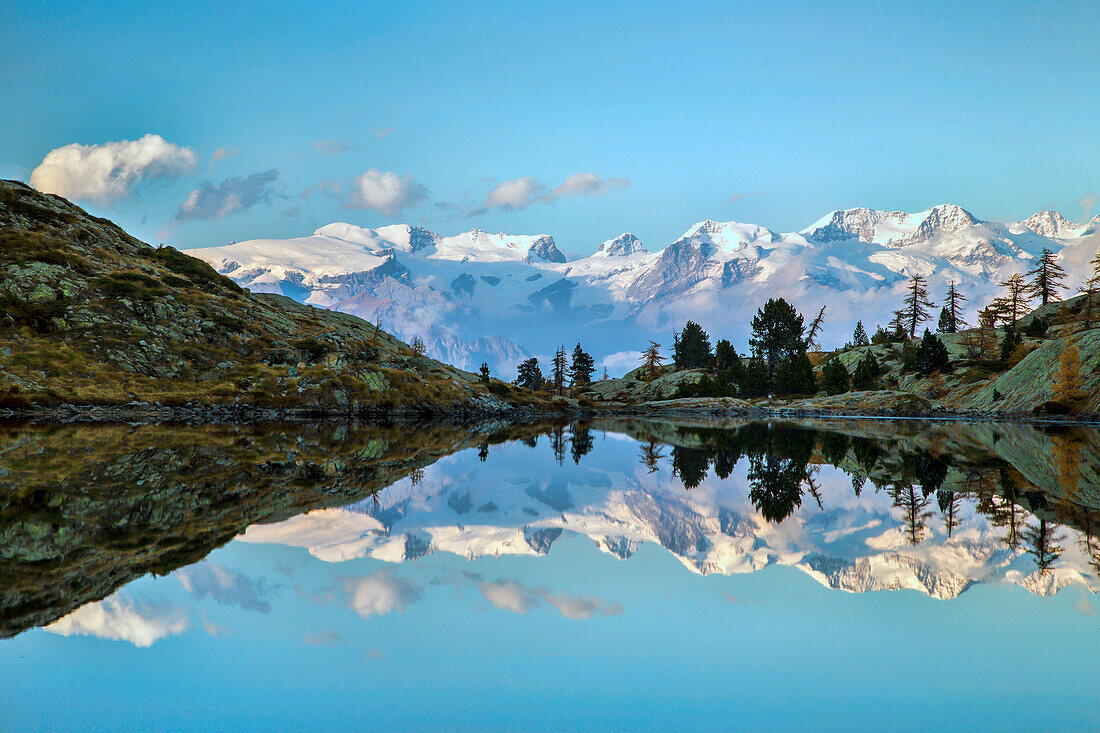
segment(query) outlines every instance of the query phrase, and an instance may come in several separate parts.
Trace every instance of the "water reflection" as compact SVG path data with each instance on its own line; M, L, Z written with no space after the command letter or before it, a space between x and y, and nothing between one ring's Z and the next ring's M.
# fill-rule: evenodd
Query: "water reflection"
M0 499L0 635L50 623L62 634L112 627L136 643L148 643L185 628L170 608L128 604L111 594L137 576L172 574L196 598L225 599L264 614L272 610L257 581L198 560L230 540L308 548L315 557L331 563L366 557L402 564L442 551L463 557L547 554L564 533L588 537L604 552L625 560L647 542L661 547L697 574L737 574L773 565L793 565L829 587L851 591L911 588L943 599L956 596L974 583L1007 582L1046 596L1072 584L1095 592L1100 568L1100 436L1085 427L867 421L656 422L640 420L603 420L570 425L358 426L324 424L244 427L6 426L0 446L0 472L9 487ZM412 591L384 572L365 585L341 587L363 616L379 602L396 609L410 602ZM581 603L556 591L497 586L483 578L474 580L483 596L516 605Z

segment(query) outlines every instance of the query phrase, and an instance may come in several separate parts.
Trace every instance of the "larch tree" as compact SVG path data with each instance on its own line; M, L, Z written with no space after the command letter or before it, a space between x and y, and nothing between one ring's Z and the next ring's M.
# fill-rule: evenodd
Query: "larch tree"
M1084 295L1084 303L1082 309L1083 325L1085 329L1090 329L1092 326L1097 295L1100 294L1100 273L1094 272L1082 284L1078 289L1078 292Z
M930 310L935 304L928 297L927 279L921 275L913 275L907 287L909 293L906 297L903 307L900 312L903 328L908 334L908 339L914 339L919 326L929 319Z
M1007 290L1005 296L995 299L994 303L1001 314L1001 319L1008 323L1013 323L1028 312L1033 294L1023 275L1016 273L999 284Z
M1033 296L1039 298L1042 305L1046 305L1050 302L1061 300L1061 294L1057 291L1067 289L1064 283L1066 273L1056 260L1052 250L1044 248L1035 268L1027 274L1032 277L1029 287Z
M551 368L551 380L553 384L555 392L560 395L562 394L567 377L568 365L565 347L560 345L552 359Z
M818 314L811 322L807 328L805 342L805 347L806 351L819 349L820 345L817 341L818 335L823 324L826 308L823 304Z
M1091 328L1094 312L1096 295L1100 295L1100 251L1099 249L1090 262L1092 269L1091 274L1082 284L1077 290L1085 296L1083 312L1084 322L1084 327L1087 329Z
M1068 406L1072 405L1082 399L1084 395L1082 388L1082 379L1080 371L1080 355L1078 349L1072 343L1068 343L1063 349L1059 359L1059 368L1055 376L1053 388L1053 396L1056 401Z
M1027 552L1033 556L1040 572L1044 574L1050 571L1054 564L1065 550L1057 543L1065 537L1057 532L1056 525L1049 525L1046 519L1040 517L1037 525L1027 525L1023 532L1023 539L1028 543Z
M418 336L414 336L409 345L415 357L423 357L426 353L426 346L422 339Z
M659 461L664 458L663 449L663 445L655 439L651 439L642 446L640 458L642 463L648 469L648 473L653 473L659 470Z
M660 344L651 340L650 345L643 353L641 361L642 373L642 378L646 381L652 381L660 375L663 365L663 357L660 352Z

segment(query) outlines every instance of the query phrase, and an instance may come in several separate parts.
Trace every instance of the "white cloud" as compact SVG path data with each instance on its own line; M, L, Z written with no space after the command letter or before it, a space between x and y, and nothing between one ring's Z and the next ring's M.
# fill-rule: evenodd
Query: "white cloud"
M623 609L619 604L609 605L592 596L580 596L572 597L564 593L554 595L544 588L535 589L530 588L515 580L501 580L493 582L476 579L477 586L484 599L497 608L519 614L524 614L529 610L539 605L541 599L552 606L566 618L577 620L589 618L595 614L606 615L614 615L621 614Z
M477 584L482 596L492 605L497 608L519 614L524 614L538 603L532 592L519 582L511 580L494 582L480 581Z
M505 181L497 185L488 193L482 207L485 211L495 208L506 210L522 209L533 203L539 193L546 187L528 175L521 178Z
M537 202L551 204L560 199L567 199L579 196L597 196L615 188L623 188L629 185L629 180L614 177L602 178L592 173L583 172L570 175L560 184L548 192L547 186L530 176L513 179L499 183L491 189L480 207L470 212L469 216L477 216L496 208L506 211L523 209Z
M395 131L394 127L390 127L382 128L376 127L371 129L371 133L379 139L384 139L394 133Z
M40 191L102 204L132 195L134 189L142 180L174 177L195 168L197 157L192 149L171 144L157 134L148 134L138 140L112 142L90 145L72 144L49 151L38 167L33 170L30 179L31 185Z
M548 204L559 198L571 198L577 196L598 196L614 188L626 188L630 183L625 179L614 177L600 179L598 175L586 172L569 175L566 180L543 198Z
M384 568L367 577L348 581L345 585L349 606L364 619L374 615L383 615L395 611L403 612L407 605L417 601L421 595L419 589L407 581L397 577L389 570Z
M175 216L177 221L186 221L198 219L210 221L221 219L236 213L242 212L260 203L268 202L275 192L271 185L278 177L278 171L274 169L265 172L252 174L244 178L238 177L227 178L216 186L206 181L190 193L188 197L180 206Z
M45 628L49 632L65 636L84 635L107 639L127 641L138 647L148 647L160 639L181 633L189 627L189 619L181 609L165 606L137 605L128 599L116 595L101 601L87 604Z
M371 168L356 178L352 189L346 203L348 207L374 210L386 217L392 219L398 218L403 210L413 207L427 199L427 189L415 181L408 175L401 177L394 173Z
M203 562L177 571L175 575L185 590L200 600L208 596L213 600L223 605L234 605L264 613L270 613L270 604L262 597L266 592L262 584L246 576L234 572L216 563Z
M639 366L640 366L643 355L642 351L629 350L617 352L606 356L601 360L601 366L611 371L617 371L627 372Z

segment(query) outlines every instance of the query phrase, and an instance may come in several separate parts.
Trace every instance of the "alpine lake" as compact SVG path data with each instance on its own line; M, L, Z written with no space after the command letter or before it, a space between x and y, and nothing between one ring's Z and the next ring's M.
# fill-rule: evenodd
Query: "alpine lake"
M1100 727L1100 431L1087 425L860 419L738 421L622 418L577 423L153 425L0 424L0 730L915 730L1078 731Z

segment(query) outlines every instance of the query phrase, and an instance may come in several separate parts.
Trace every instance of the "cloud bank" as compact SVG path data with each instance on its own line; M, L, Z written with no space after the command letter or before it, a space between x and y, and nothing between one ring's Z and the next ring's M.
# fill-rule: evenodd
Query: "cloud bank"
M583 172L570 175L559 185L551 189L546 185L529 176L509 180L500 183L490 190L480 207L470 212L469 216L478 216L495 209L506 211L520 210L538 202L551 204L560 199L569 199L577 197L598 196L616 188L626 188L629 184L628 180L616 177L602 178L594 173Z
M406 580L396 577L389 569L383 568L364 578L349 580L345 585L345 590L348 596L348 603L351 609L364 618L368 618L375 615L383 615L395 611L403 612L408 605L418 600L422 594L418 588Z
M206 180L198 188L192 191L176 212L175 219L179 221L202 220L211 221L221 219L236 213L240 213L258 204L270 201L275 192L271 184L278 178L278 171L274 169L265 172L252 174L244 178L238 177L227 178L216 186Z
M346 200L347 207L373 210L390 219L398 219L404 210L415 206L428 199L427 189L407 175L402 177L393 172L383 171L376 168L372 168L355 178L352 189Z
M270 605L263 597L266 591L260 583L246 576L233 572L218 564L205 562L176 571L175 575L185 590L198 600L208 597L222 605L235 605L245 609L268 613L271 609Z
M100 601L87 604L45 628L49 632L64 636L83 635L106 639L126 641L142 648L148 647L160 639L181 633L189 627L189 619L182 610L167 606L138 605L128 599L116 595Z
M160 178L172 178L196 168L197 156L193 150L170 143L157 134L148 134L138 140L128 140L89 145L75 143L50 151L39 165L31 172L30 184L41 192L57 194L69 198L103 204L131 196L135 187L142 181Z

